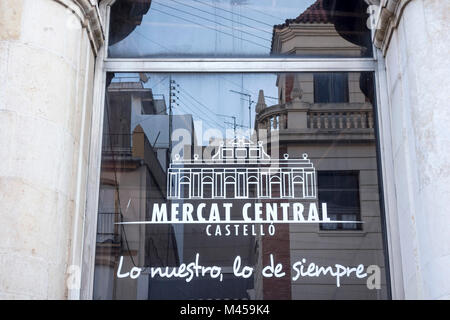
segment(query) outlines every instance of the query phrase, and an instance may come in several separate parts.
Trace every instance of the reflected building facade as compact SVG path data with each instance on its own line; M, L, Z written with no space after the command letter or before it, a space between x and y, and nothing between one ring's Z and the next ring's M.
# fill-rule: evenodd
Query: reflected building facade
M226 144L221 143L216 154L209 160L200 160L196 154L193 160L188 159L183 160L177 154L174 161L170 164L168 178L168 199L295 199L311 199L316 198L315 170L307 154L303 154L301 159L289 159L289 155L285 154L283 159L272 159L264 150L262 140L256 144L249 140L243 138L234 140Z
M285 248L276 248L282 265L290 265L302 259L326 265L337 263L379 265L384 271L385 261L378 192L376 145L374 126L373 79L370 74L355 72L306 73L282 74L277 77L278 104L268 106L261 90L256 108L255 126L279 140L279 153L289 153L293 158L307 152L317 171L318 201L328 203L328 217L338 222L331 224L309 225L291 225L275 238L266 236L258 238L259 269L268 263L268 257L273 251L276 244L284 244ZM349 57L358 56L371 49L354 44L337 32L329 16L323 9L323 0L319 0L296 18L274 27L272 49L274 53L287 53L316 56L330 56ZM257 278L255 285L255 297L268 299L376 299L387 296L386 279L383 272L381 290L368 290L364 282L350 282L351 290L339 290L331 278L291 281ZM361 224L340 224L339 220L361 221ZM281 289L288 286L289 290Z
M153 93L151 89L145 88L143 82L122 82L119 78L109 84L107 92L107 102L105 111L101 182L99 200L95 270L95 282L94 299L147 299L149 284L147 277L143 277L136 281L129 279L118 279L116 274L119 261L123 257L123 269L129 269L136 266L155 265L176 266L179 262L179 253L174 229L171 225L161 226L141 226L137 228L116 224L132 220L146 220L152 203L156 201L163 201L166 197L166 170L165 165L168 154L168 145L163 142L158 144L158 148L148 140L158 133L150 132L155 128L149 124L149 117L156 115L167 118L165 102L162 98L158 99Z
M450 257L449 236L450 216L446 211L450 205L449 140L448 75L450 35L447 31L450 2L443 0L273 0L243 1L228 0L176 1L128 0L0 0L0 129L1 133L0 210L4 227L0 233L0 297L5 299L220 298L347 298L450 299ZM280 148L266 143L263 148L276 159L287 153L293 160L307 153L316 171L317 199L301 201L327 201L329 218L359 220L360 224L277 225L275 237L206 237L200 226L121 227L117 222L148 219L149 208L155 203L198 203L204 199L167 199L170 135L171 126L193 132L192 117L205 118L208 129L226 127L217 113L236 119L235 124L247 124L247 106L262 88L272 101L266 106L263 93L257 108L256 126L281 140ZM298 280L259 278L237 282L231 271L230 258L240 254L245 265L263 267L270 263L270 252L286 266L303 258L321 265L329 263L379 265L382 269L381 290L364 290L362 282L346 281L338 290L328 277ZM135 281L115 278L120 255L125 257L124 269L136 265L176 265L182 261L190 262L200 249L205 264L223 265L228 282L220 284L202 280L188 286L172 279L151 285L145 275ZM194 111L176 111L170 122L168 86L163 77L176 79L194 99L184 96L179 108L194 107ZM268 202L272 199L251 199L258 193L248 185L249 198L232 200L237 208L241 202ZM232 98L229 88L247 95ZM122 81L130 74L142 81ZM277 203L294 200L276 198ZM296 75L285 70L304 71Z

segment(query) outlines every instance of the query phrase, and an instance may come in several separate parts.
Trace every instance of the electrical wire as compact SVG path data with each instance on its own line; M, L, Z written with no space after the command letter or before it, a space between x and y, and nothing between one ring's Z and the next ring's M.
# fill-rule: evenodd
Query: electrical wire
M186 4L179 2L175 0L169 0L181 5L192 8L199 11L212 15L215 17L218 17L232 22L235 23L236 21L233 20L220 15L215 14L217 13L212 13L208 11ZM246 24L242 22L238 22L240 24L245 26L256 30L262 32L269 34L271 37L273 33L262 29L257 28L251 25Z
M206 122L208 122L209 121L205 119L196 113L193 108L189 107L184 101L179 101L179 103L178 102L177 107L172 107L181 111L185 112L185 113L194 115L200 119ZM180 105L181 102L182 105Z
M153 43L168 51L168 52L172 52L174 51L170 49L151 39L145 36L141 33L139 31L135 30L134 32L137 34L141 37L148 41Z
M232 84L238 88L239 88L244 91L248 93L255 94L253 95L258 95L259 93L255 91L243 88L242 85L239 84L222 76L219 75L220 78ZM274 100L278 100L278 98L267 96L263 96L266 98Z
M224 127L218 123L216 119L216 114L212 111L205 105L201 102L195 98L190 94L185 89L180 86L177 87L182 91L180 93L187 96L192 100L195 102L205 110L206 112L211 114L212 115L208 117L210 118L212 122L214 122L218 125L222 127Z
M178 105L183 112L191 113L197 117L198 118L202 120L206 123L208 123L213 122L210 120L206 119L202 116L198 114L195 110L199 111L198 108L195 107L183 100L178 99L180 100L177 101L183 105ZM213 121L217 126L222 127L220 128L225 129L225 127L217 122Z
M266 49L270 49L270 47L268 47L250 40L240 37L234 36L233 34L212 28L202 24L191 21L185 18L181 17L162 11L154 8L151 10L173 17L199 26L205 28L221 33L246 42L254 44L254 45L262 47Z
M280 17L269 14L261 10L255 9L255 8L250 6L246 4L243 5L245 6L251 10L259 13L269 17L275 18L279 20L283 21L286 19L284 18L280 18Z
M261 39L264 41L271 42L271 40L254 34L252 33L237 29L232 26L229 26L225 24L206 18L189 12L184 10L179 9L174 7L162 4L158 2L154 2L155 4L186 14L211 22L216 24L233 30L237 30L245 34Z
M229 10L224 9L219 7L215 7L210 4L202 2L203 1L195 0L191 0L202 4L204 4L203 5L219 9L220 10L230 13L234 15L240 16L242 17L256 22L270 27L273 28L273 25L267 23L262 21L245 16L241 14L236 13Z
M170 76L168 75L164 77L162 77L164 78L157 83L158 84L152 85L152 88L155 88Z
M188 104L191 106L201 114L209 118L207 119L206 120L203 116L201 117L204 121L213 123L218 126L223 128L223 125L218 122L217 121L217 120L212 118L212 117L207 114L206 114L199 109L199 108L195 106L195 102L193 106L191 105L193 104ZM178 97L184 99L186 99L182 101L188 100L186 96L183 95L183 97Z

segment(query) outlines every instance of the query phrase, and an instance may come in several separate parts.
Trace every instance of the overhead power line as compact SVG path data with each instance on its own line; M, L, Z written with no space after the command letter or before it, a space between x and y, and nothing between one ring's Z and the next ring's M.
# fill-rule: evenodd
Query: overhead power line
M243 87L240 83L239 85L238 83L219 75L220 78L232 84L237 87L243 91L256 95L258 95L258 92L244 88ZM270 96L264 95L264 97L269 99L278 100L278 98Z
M201 106L203 110L205 110L207 114L211 114L210 120L218 124L218 123L215 119L216 114L209 108L204 104L195 98L190 94L185 89L180 86L181 93L186 95L191 99L196 102L199 106ZM213 117L215 118L212 118Z
M211 123L211 121L207 119L206 119L197 113L195 110L198 109L189 104L188 104L183 100L178 100L177 107L179 107L181 111L182 110L187 113L190 113L194 115L198 118L202 120L206 123ZM217 125L223 129L225 129L225 127L224 126L217 123L214 124Z
M198 107L187 102L187 99L184 98L179 100L183 105L191 109L193 113L194 114L199 118L207 123L209 123L217 126L221 128L224 128L224 126L215 120L210 120L212 119L203 113L201 111Z
M174 103L181 102L186 106L184 107L191 109L193 113L199 118L208 123L213 123L222 128L226 128L215 119L215 114L206 106L195 98L185 90L173 79L173 83L175 87L171 96L171 99L174 98ZM183 100L188 100L193 101L194 105L188 104ZM196 104L204 110L201 110L195 106ZM202 116L201 116L193 110L197 110ZM205 119L203 116L207 117L210 120ZM180 94L184 95L181 98Z
M225 20L231 21L231 22L240 24L259 31L262 32L269 34L271 37L273 33L266 30L260 29L242 22L238 22L220 15L218 15L215 13L210 12L190 5L179 2L175 0L169 0L184 6L192 8L201 12L207 13L207 14L215 16L213 17L218 17ZM213 7L216 9L217 9L217 7Z
M287 19L283 18L269 14L261 10L259 10L251 6L245 4L243 5L247 7L251 10L259 13L266 16L278 19L278 20L283 21Z
M155 4L186 14L214 23L229 29L236 30L234 27L221 23L215 21L187 11L183 10L154 1ZM254 34L252 33L237 29L239 31L245 34L261 39L264 41L271 42L271 40L262 37ZM217 30L215 31L220 31L218 30Z
M224 121L224 123L230 125L233 129L235 138L236 138L236 134L238 126L240 128L246 128L248 129L250 127L238 124L237 125L236 116L232 116L221 114L216 114L217 116L229 118L233 120L233 122Z
M264 47L262 48L270 49L270 47L266 46L244 38L235 36L232 34L219 30L207 26L202 24L191 21L185 18L174 15L155 8L151 10L173 17L199 26L205 28L224 34L237 39L251 43L257 46Z
M174 51L157 42L153 40L148 37L147 37L138 31L136 29L135 33L139 35L141 37L148 41L153 43L168 51L168 52L172 52Z
M230 13L234 15L240 16L246 19L248 19L256 22L270 27L273 28L273 25L267 23L253 18L248 17L238 13L218 7L212 5L198 0L192 0L194 1L202 4L206 6L212 7L216 9L217 9Z

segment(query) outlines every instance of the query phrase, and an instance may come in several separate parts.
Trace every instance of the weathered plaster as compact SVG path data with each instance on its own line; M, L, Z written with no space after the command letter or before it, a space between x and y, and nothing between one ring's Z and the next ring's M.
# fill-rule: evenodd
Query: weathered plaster
M73 12L77 17L82 25L82 26L86 28L95 55L104 43L105 38L104 33L104 27L100 15L97 0L52 0L62 5Z
M7 298L53 299L76 298L78 290L69 290L67 269L71 265L81 267L83 228L85 208L91 125L94 66L97 47L102 45L102 37L95 26L99 19L95 19L96 5L95 1L13 0L0 0L0 126L0 158L2 162L0 169L0 216L7 224L2 225L0 232L0 296ZM79 287L80 279L71 283Z
M17 40L20 36L22 16L23 6L23 0L0 0L0 40Z
M450 25L447 15L450 10L450 2L442 0L412 0L408 1L397 1L397 5L391 5L392 14L388 23L384 39L380 39L385 60L389 104L382 107L388 108L392 146L392 155L393 169L384 175L394 181L397 209L390 212L398 216L399 243L401 250L403 284L406 298L421 299L437 299L448 297L450 293L450 241L448 229L450 218L447 212L450 205L450 167L448 163L450 156L450 133L448 125L450 118L450 112L447 106L450 86L447 80L450 65L448 58L450 39L448 32ZM390 1L384 1L382 5L388 5Z
M379 3L379 14L378 19L373 36L373 40L376 47L380 49L385 53L391 39L392 34L396 27L397 27L402 15L403 11L406 6L411 0L381 0Z

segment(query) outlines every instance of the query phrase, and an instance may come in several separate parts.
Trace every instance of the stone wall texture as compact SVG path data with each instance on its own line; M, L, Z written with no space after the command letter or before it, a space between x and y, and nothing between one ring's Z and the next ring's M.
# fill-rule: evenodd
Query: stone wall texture
M450 299L450 160L450 110L448 106L450 87L448 76L450 69L449 55L450 51L450 2L443 0L411 0L404 6L401 18L393 29L390 41L385 53L390 120L393 168L391 175L394 182L397 207L393 214L397 215L401 254L403 283L406 299Z
M82 26L83 10L73 1L35 0L0 0L0 160L0 215L2 222L0 229L0 299L62 299L68 297L67 272L69 266L80 264L88 157L94 66L95 59L93 47L86 28ZM78 279L72 279L75 288Z
M91 23L97 17L93 0L0 0L0 219L0 299L62 299L79 297L79 268L81 264L91 129L99 131L97 127L91 128L95 54L102 44L101 27L98 21ZM387 121L391 133L387 138L392 148L390 171L384 175L391 180L396 206L389 214L395 215L396 229L399 251L394 257L400 260L404 298L450 299L450 110L448 101L450 89L448 74L450 70L450 2L446 0L416 0L404 1L384 0L380 2L395 11L395 6L387 3L403 3L401 17L397 19L384 49L386 66L389 107Z

